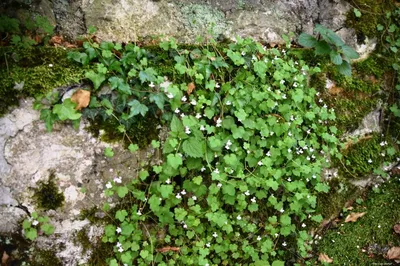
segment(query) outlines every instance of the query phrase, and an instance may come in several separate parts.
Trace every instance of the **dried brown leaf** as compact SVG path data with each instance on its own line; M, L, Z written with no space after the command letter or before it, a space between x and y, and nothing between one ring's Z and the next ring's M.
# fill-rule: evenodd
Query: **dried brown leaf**
M399 224L395 224L393 227L393 230L398 234L400 234L400 223L397 223Z
M90 91L79 89L71 96L71 101L77 104L76 108L74 109L79 110L88 106L90 101Z
M366 214L366 212L361 212L363 213L351 213L346 217L345 221L346 223L351 222L355 222L360 218Z
M318 260L322 262L331 263L333 262L333 259L329 258L329 256L324 253L320 253L319 256Z
M400 260L400 247L392 247L392 248L388 250L387 254L387 258L390 260L396 260L394 261Z
M190 95L192 93L196 86L194 86L196 85L192 82L188 84L187 87L187 94Z
M61 45L64 41L64 40L62 36L54 36L50 39L49 43L52 44L56 44Z
M156 250L159 252L163 253L171 251L178 252L180 251L180 248L179 247L175 247L168 246L164 247Z
M2 255L1 261L1 265L7 265L7 262L9 258L9 255L4 251Z

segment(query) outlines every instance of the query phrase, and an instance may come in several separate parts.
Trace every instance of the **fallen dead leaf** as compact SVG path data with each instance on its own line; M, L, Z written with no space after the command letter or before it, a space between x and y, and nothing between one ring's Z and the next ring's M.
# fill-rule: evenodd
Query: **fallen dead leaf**
M194 83L192 82L188 84L187 87L187 94L190 95L191 95L191 94L195 88L196 87Z
M400 223L397 223L399 224L395 224L393 227L393 230L398 234L400 234Z
M64 41L64 40L62 36L54 36L50 39L49 43L52 44L56 44L61 45Z
M180 251L180 248L179 247L175 247L168 246L158 249L157 250L157 251L162 253L171 251L178 252Z
M332 86L332 87L328 89L328 93L332 95L339 95L343 90L343 88L334 86Z
M400 261L400 247L392 247L392 248L388 250L387 254L387 258L390 260L395 260L396 262Z
M79 89L71 96L71 101L77 104L76 108L74 109L79 110L88 106L90 101L90 91Z
M320 253L319 256L318 260L322 262L331 263L333 262L333 259L329 258L329 256L324 253Z
M363 213L351 213L346 217L345 221L346 223L351 222L355 222L360 218L366 214L366 212L361 212Z
M9 256L4 250L1 260L1 264L3 265L7 265L7 262L9 258Z

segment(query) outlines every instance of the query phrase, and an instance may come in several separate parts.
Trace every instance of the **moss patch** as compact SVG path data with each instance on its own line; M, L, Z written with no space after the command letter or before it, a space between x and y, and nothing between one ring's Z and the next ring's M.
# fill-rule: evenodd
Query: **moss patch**
M38 188L35 189L34 199L35 199L38 207L45 210L49 210L51 209L55 210L63 205L65 198L62 192L59 192L58 188L55 183L55 178L54 174L51 174L47 182L42 181L38 183Z
M371 189L367 195L367 200L360 205L354 204L352 212L366 212L366 214L355 223L344 223L342 220L343 226L339 225L335 228L330 229L318 245L318 252L325 253L334 260L334 265L357 265L361 266L387 262L382 255L388 247L400 245L400 238L394 233L392 228L400 219L400 212L398 208L400 201L400 182L394 179L382 185L378 194Z
M10 47L0 47L0 80L2 81L0 87L0 115L4 114L10 106L14 106L18 104L18 97L35 96L49 91L53 88L69 84L79 83L84 76L85 69L73 63L67 59L67 51L60 48L48 47L37 47L24 50L15 50ZM14 84L24 82L23 90L18 90L14 89ZM52 67L49 66L51 63Z
M59 258L57 257L56 256L54 251L52 250L36 250L34 253L32 261L30 263L31 266L61 266L63 265Z
M348 13L346 19L346 26L349 27L354 28L360 40L361 40L366 36L371 38L378 36L377 27L376 29L377 24L382 23L385 18L385 12L395 9L394 1L390 0L348 0L349 3L354 7L360 10L361 14L361 17L356 17L352 8Z

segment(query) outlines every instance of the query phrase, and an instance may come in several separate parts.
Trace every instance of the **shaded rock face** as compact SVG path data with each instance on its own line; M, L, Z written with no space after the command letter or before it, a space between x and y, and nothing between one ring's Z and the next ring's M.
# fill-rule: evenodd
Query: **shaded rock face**
M94 207L102 208L104 203L109 202L113 207L113 199L104 197L105 184L114 178L120 176L124 183L136 177L141 168L140 163L149 161L153 158L154 150L150 149L131 153L118 144L107 144L95 138L83 128L87 126L82 122L79 130L74 130L70 125L57 125L51 133L47 133L43 122L39 120L39 113L32 108L32 100L21 102L21 106L0 119L0 234L17 232L20 228L23 219L27 217L30 212L37 211L50 217L50 221L56 227L56 231L50 238L40 237L36 242L40 247L48 249L50 246L67 265L76 265L83 262L85 258L80 255L81 249L74 244L73 239L75 232L85 227L90 231L96 230L100 236L102 228L96 229L86 220L80 220L80 211ZM40 182L47 182L52 174L59 193L63 193L65 200L62 207L52 210L39 209L37 199L33 196L40 186ZM115 156L111 158L104 157L104 148L110 146L115 150Z
M84 33L89 26L95 26L98 30L97 34L101 39L121 42L136 41L147 37L170 36L176 37L180 42L193 42L197 36L204 36L211 27L215 37L232 39L237 35L244 37L250 37L267 42L277 43L282 41L280 35L292 32L296 33L305 32L311 33L316 23L322 24L339 33L347 43L355 45L356 41L354 31L344 28L346 14L351 6L344 0L197 0L104 0L39 0L30 2L30 8L44 15L51 14L51 19L56 21L58 30L67 37L75 38ZM12 6L10 0L6 0L2 7ZM44 11L45 7L51 8L51 11ZM13 8L7 9L10 13Z

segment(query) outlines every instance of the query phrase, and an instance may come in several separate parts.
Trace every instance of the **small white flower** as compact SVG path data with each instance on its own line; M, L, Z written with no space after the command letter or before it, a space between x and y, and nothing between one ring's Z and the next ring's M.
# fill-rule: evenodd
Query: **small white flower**
M108 189L111 189L112 187L111 181L110 183L109 181L106 185L107 190Z
M288 135L289 136L290 136L291 138L292 134L289 130Z
M40 223L36 220L35 219L32 223L33 226L35 226L39 224Z
M378 228L381 228L381 225L378 225Z
M53 67L53 64L50 64L47 66L52 67Z
M217 187L221 188L222 187L222 183L218 183L217 186Z
M198 119L199 119L203 116L199 113L197 113L195 117Z
M181 99L181 101L186 102L187 101L187 97L185 96L184 95Z
M259 161L258 164L260 166L264 165L263 164L262 161Z
M257 241L260 241L262 239L261 236L258 236L257 239Z
M181 193L182 195L186 195L186 191L184 190L182 190Z
M251 195L250 194L249 190L247 190L244 194L247 196Z
M298 86L296 82L294 82L293 87L297 87Z
M228 99L228 101L226 101L226 105L231 105L231 103Z
M210 243L207 243L206 246L209 247L210 247Z
M216 122L216 124L217 122L216 127L221 127L221 125L222 121L219 117Z
M305 228L306 226L306 224L304 223L302 223L302 227Z
M275 233L274 236L277 237L280 235L277 233Z
M125 250L121 247L119 247L118 251L121 253Z
M368 159L368 163L372 164L371 163L373 162L372 159Z
M226 144L226 146L231 146L232 144L232 143L229 139Z
M285 80L281 80L280 83L281 84L283 85L285 82Z
M123 246L122 245L120 242L119 242L118 241L116 245L118 248Z
M171 99L175 97L174 96L172 93L168 93L167 96L170 100Z
M287 245L285 241L284 243L283 241L282 246L286 247Z
M218 168L216 168L213 172L217 174L219 174L220 173Z
M245 51L242 51L241 54L243 56L246 54Z
M291 153L292 152L290 148L288 149L288 153Z
M286 94L283 94L282 97L282 99L286 99L287 98Z
M308 150L312 153L314 150L315 149L311 148Z
M191 131L189 127L185 127L185 132L186 134L190 134L191 132Z
M206 130L204 126L205 125L201 125L200 127L200 131L205 131Z
M254 55L252 55L252 60L255 61L257 60L257 57Z
M256 203L256 198L254 196L251 200L251 202Z
M291 182L291 178L290 177L286 180L289 182Z
M117 183L122 183L122 178L120 177L116 177L115 179L114 177L114 182Z
M184 223L183 228L187 229L187 225L185 224Z
M149 85L149 87L154 88L155 86L153 82L152 81Z
M177 199L181 199L182 198L179 192L176 196Z
M311 158L308 156L306 158L309 162Z
M311 178L316 179L316 175L315 174L311 176L313 177Z
M206 169L204 166L201 168L201 172L204 172Z
M240 215L239 214L236 218L238 219L236 220L241 220L242 219Z
M270 134L270 136L274 135L274 132L271 131Z
M283 207L280 211L282 214L284 211Z
M213 234L214 239L215 238L219 236L218 235L215 231Z
M172 183L171 182L170 178L169 180L168 178L165 182L168 184Z
M122 231L120 227L117 227L116 231L117 233L121 233Z
M193 197L192 195L192 200L196 201L197 199L198 198L194 195Z
M385 142L381 142L380 145L380 146L384 147L382 146L385 146Z
M269 150L266 154L266 156L270 157L271 155L270 151Z
M220 87L219 83L216 83L215 87L217 88L221 88Z
M140 210L138 210L137 213L138 216L141 216L142 214Z
M197 101L194 99L192 99L192 101L190 103L195 106L196 104L197 106Z
M327 108L327 106L328 105L324 104L323 108Z
M181 113L180 112L180 111L177 107L174 112L177 114Z
M320 103L324 102L323 101L320 97L319 102Z
M319 96L320 94L320 92L318 92L317 91L316 96Z

